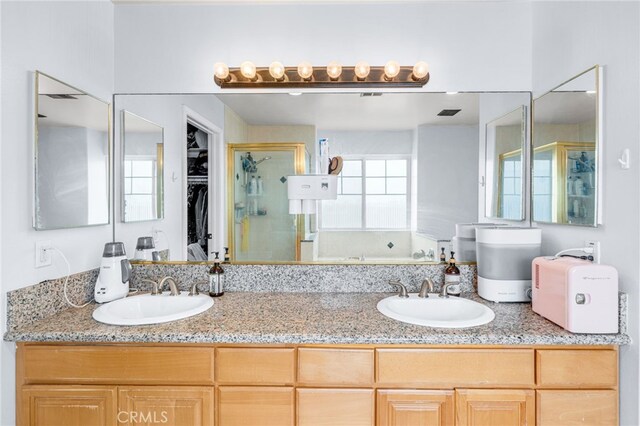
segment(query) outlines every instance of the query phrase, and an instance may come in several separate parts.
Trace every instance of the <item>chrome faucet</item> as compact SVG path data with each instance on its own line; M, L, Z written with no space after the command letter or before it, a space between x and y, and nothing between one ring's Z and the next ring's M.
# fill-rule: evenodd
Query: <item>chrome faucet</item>
M154 295L161 295L163 291L163 287L165 282L169 281L170 295L173 296L179 296L180 292L177 287L175 280L169 276L165 276L167 277L162 278L158 284L154 283L153 288L151 294Z
M399 291L398 296L402 298L407 298L409 297L408 292L406 286L402 284L400 280L390 280L389 283L391 285L397 287Z
M419 292L418 297L423 298L427 298L428 296L429 298L428 293L433 293L434 291L434 285L433 281L429 278L428 278L423 281Z

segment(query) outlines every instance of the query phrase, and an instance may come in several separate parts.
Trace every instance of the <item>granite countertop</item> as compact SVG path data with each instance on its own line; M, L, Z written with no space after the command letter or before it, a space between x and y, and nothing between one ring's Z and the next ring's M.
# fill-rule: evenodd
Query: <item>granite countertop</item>
M312 293L228 292L222 297L215 299L214 307L194 317L168 323L142 326L112 326L100 323L91 318L96 305L92 304L80 309L69 309L8 332L4 340L15 341L63 342L156 342L179 343L247 343L266 344L270 343L347 344L412 344L551 345L624 345L630 342L622 319L621 334L609 335L572 334L533 312L529 303L493 303L482 300L475 294L469 293L462 296L485 303L496 313L495 319L487 325L463 329L432 328L407 324L387 318L377 311L375 304L392 293Z

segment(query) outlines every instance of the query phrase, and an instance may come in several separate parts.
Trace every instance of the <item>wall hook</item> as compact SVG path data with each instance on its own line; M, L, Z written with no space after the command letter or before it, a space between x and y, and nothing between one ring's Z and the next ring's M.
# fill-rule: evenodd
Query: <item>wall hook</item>
M621 169L625 170L630 168L630 149L626 148L622 152L619 158L618 159Z

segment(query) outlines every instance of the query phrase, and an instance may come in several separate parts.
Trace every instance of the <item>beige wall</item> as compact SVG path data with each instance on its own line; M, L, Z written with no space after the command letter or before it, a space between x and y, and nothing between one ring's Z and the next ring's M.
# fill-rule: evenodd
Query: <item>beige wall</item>
M224 112L224 134L226 143L246 143L248 139L248 125L237 113L225 105Z

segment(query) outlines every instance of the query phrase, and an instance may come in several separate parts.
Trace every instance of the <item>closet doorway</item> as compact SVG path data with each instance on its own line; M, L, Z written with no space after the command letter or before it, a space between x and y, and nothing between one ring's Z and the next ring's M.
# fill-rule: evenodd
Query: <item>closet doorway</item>
M184 160L183 165L184 188L183 207L183 259L190 261L203 261L214 260L214 252L219 252L222 259L224 252L225 231L224 226L224 192L225 184L224 143L221 129L188 107L183 107Z

